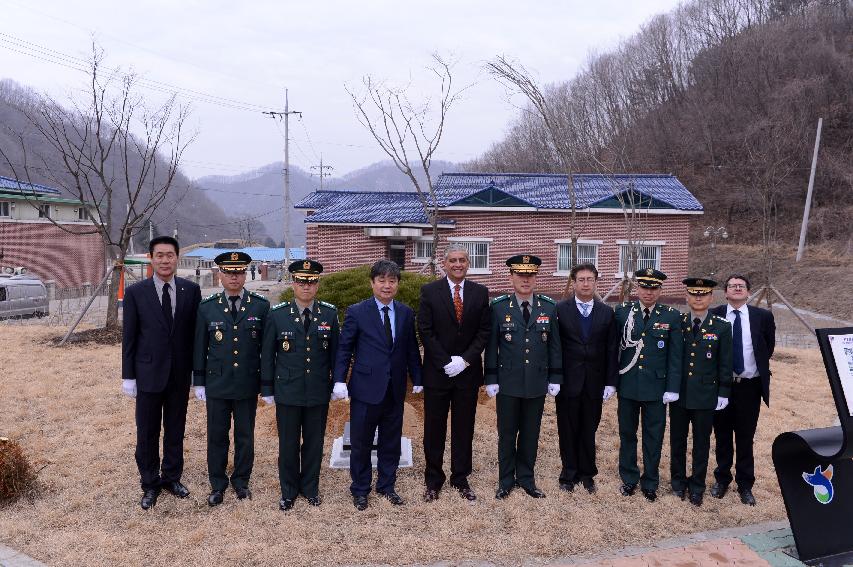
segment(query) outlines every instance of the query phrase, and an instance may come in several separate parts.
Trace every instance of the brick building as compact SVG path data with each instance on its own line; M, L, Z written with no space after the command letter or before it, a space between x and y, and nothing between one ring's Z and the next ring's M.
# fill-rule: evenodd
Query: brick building
M54 280L58 289L78 287L86 283L97 285L105 274L104 246L99 234L84 234L94 228L89 216L96 213L92 208L78 200L62 198L59 190L41 185L19 182L13 179L0 176L0 267L23 267L44 281Z
M559 296L565 286L571 265L570 225L571 211L566 175L549 174L443 173L435 185L439 212L439 259L447 242L461 242L467 246L471 260L470 277L497 292L510 288L505 258L526 251L542 258L538 290ZM621 279L623 270L630 267L632 247L638 252L638 268L655 267L669 276L662 293L667 297L683 298L682 279L688 275L688 232L691 216L702 214L702 206L680 181L672 175L609 175L575 174L574 178L579 262L592 261L600 273L599 293L605 294ZM319 260L329 272L369 263L383 257L392 259L409 271L426 271L433 244L432 231L415 192L316 191L295 205L306 212L308 256ZM626 208L632 211L634 233L629 239L626 218Z

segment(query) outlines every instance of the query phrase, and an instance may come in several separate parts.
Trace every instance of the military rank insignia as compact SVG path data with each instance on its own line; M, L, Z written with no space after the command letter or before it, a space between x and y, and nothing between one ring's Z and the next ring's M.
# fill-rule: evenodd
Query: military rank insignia
M510 322L511 320L511 316L510 314L506 314L505 316L505 320L506 322Z

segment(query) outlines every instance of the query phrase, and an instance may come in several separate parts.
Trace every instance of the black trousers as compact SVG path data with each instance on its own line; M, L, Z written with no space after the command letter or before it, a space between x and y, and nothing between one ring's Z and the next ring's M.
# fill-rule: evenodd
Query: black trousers
M443 469L443 463L447 432L448 413L451 421L451 469L450 484L457 488L469 488L468 477L472 471L472 449L477 401L479 388L436 388L424 387L424 428L425 484L429 488L439 491L447 478Z
M136 399L135 416L137 431L135 458L141 479L142 490L157 489L163 483L180 481L183 469L183 443L189 394L189 381L179 384L175 377L171 375L163 392L146 392L138 391ZM160 451L161 422L163 434L163 457L161 470Z
M278 468L282 499L295 499L300 493L308 498L317 497L319 493L319 479L329 404L306 407L276 403L276 416L279 441Z
M617 412L620 438L619 459L619 473L623 482L629 484L641 483L641 489L657 491L659 484L659 467L666 422L666 407L660 400L646 401L632 400L619 396ZM637 461L637 430L642 412L642 438L643 472L641 477Z
M229 447L229 433L233 416L234 430L234 468L230 479L231 485L235 488L247 488L253 468L254 454L254 434L257 405L257 397L238 400L207 398L207 461L209 478L212 490L224 491L228 487L229 481L226 472Z
M371 454L374 435L378 426L377 471L376 491L382 493L394 491L401 452L401 438L404 408L403 399L395 400L390 382L384 398L379 404L371 404L352 398L350 405L351 439L350 469L351 479L351 493L355 496L367 495L370 491L372 480Z
M499 393L496 397L496 404L498 435L499 488L511 490L516 482L523 488L531 489L535 488L534 468L537 454L541 422L544 407L545 397L523 398L504 395Z
M670 403L671 480L673 490L688 490L692 494L703 494L706 488L706 480L710 448L710 443L715 409L687 409L674 403ZM692 472L688 479L686 471L687 450L688 442L688 431L691 425L693 431Z
M562 467L559 479L559 483L574 483L597 476L595 437L601 418L603 400L601 395L591 396L583 392L576 396L565 396L562 392L556 396L556 411L559 440L559 445Z
M733 460L736 454L734 479L739 490L751 490L755 481L753 446L762 400L762 388L760 376L733 384L728 406L723 410L715 412L713 427L716 440L716 458L717 466L714 472L715 479L720 484L728 486L733 479L731 471Z

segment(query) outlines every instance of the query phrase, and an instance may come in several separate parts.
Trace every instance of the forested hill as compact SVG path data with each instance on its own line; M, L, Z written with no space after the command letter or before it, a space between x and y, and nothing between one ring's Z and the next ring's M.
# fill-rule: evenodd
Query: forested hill
M38 95L10 80L0 80L0 149L9 159L0 157L0 175L43 184L61 189L74 186L70 176L62 165L61 155L36 131L23 111L36 109L39 102ZM179 172L168 195L152 218L155 228L155 234L171 234L178 226L180 241L185 244L214 240L221 237L235 237L239 235L234 219L230 218L185 176ZM113 195L114 202L110 227L117 232L122 225L127 203L127 190L116 190ZM134 239L138 249L144 248L148 241L148 229L143 229ZM121 171L118 152L112 155L115 171ZM263 231L259 226L254 234L263 240ZM166 168L161 159L157 165L159 170ZM67 196L75 199L76 195L66 192ZM32 111L31 116L38 116L38 112Z
M574 171L673 172L703 203L707 214L696 221L693 239L701 238L702 225L726 225L734 243L796 245L810 169L818 117L824 119L808 242L825 244L843 254L853 256L853 4L848 0L691 0L667 14L655 17L615 50L590 57L582 72L571 80L546 88L547 101L575 157ZM559 171L541 122L525 111L512 126L507 137L466 167L483 170L516 171Z

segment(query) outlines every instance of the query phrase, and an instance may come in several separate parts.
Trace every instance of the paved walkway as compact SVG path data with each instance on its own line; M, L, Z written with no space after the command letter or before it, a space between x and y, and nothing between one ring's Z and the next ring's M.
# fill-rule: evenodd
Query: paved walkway
M0 544L0 567L46 567L43 563L37 561L4 545Z

